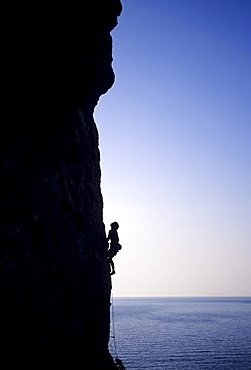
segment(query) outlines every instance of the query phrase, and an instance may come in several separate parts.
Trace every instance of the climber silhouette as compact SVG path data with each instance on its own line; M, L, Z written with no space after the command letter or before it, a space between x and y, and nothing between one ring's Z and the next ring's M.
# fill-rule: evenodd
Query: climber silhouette
M118 243L119 241L118 233L117 231L119 227L119 224L116 222L114 222L110 224L111 228L109 231L107 239L109 243L110 240L110 242L109 249L107 253L107 257L110 265L110 273L111 275L115 274L115 270L114 263L112 259L118 252L118 251L122 249L122 246Z
M126 369L123 364L121 360L118 358L115 359L116 367L116 368L122 370L126 370Z

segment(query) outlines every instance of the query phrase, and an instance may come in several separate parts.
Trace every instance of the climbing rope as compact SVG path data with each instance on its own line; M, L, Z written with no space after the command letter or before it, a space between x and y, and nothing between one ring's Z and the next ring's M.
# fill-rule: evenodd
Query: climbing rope
M115 330L114 310L113 294L111 296L111 307L112 325L112 332L113 330L112 336L110 336L114 341L115 358L116 368L121 370L125 370L126 369L123 364L121 360L118 357L116 341Z
M114 344L115 354L116 358L118 358L117 350L116 339L115 332L115 328L114 311L113 294L112 292L111 299L111 309L112 323L112 327L113 335L110 337L114 339Z

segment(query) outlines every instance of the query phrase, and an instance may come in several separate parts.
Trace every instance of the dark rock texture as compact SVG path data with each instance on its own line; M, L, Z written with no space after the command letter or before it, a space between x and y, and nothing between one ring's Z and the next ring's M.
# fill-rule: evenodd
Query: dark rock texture
M100 172L97 128L93 119L93 110L100 96L112 86L114 79L112 67L112 43L110 32L116 25L121 9L120 0L93 0L88 5L62 1L59 7L36 2L28 6L21 2L18 6L12 5L4 8L5 29L2 51L4 66L2 70L3 77L2 90L4 113L3 131L4 187L3 191L4 245L2 249L2 262L4 274L2 295L2 362L8 367L42 368L101 369L113 369L114 365L108 350L110 318L110 296L111 284L106 256L107 245L102 217L103 202L100 187Z

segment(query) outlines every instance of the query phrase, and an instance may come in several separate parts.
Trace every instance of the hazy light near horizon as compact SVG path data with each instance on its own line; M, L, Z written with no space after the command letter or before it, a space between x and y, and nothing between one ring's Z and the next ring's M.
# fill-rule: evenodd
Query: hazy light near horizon
M123 11L117 28L113 31L115 84L111 90L101 98L95 112L95 119L99 128L101 157L102 179L101 187L104 200L104 221L108 232L109 224L116 220L120 225L119 232L122 249L114 259L116 270L113 280L113 292L114 296L251 295L251 95L250 77L251 73L251 1L233 1L159 0L125 0L123 4Z

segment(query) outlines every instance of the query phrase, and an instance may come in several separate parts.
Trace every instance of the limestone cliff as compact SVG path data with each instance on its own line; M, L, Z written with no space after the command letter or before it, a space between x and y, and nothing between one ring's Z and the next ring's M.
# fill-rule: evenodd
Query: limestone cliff
M2 294L3 348L2 363L8 364L8 368L24 366L28 368L53 368L90 369L112 369L114 365L108 351L110 316L110 295L111 285L106 256L107 245L102 217L103 202L100 187L100 176L98 134L93 117L93 110L100 96L112 86L114 79L112 67L112 40L109 32L115 27L122 7L119 0L94 0L89 3L62 2L58 8L43 2L12 4L4 9L5 28L2 52L4 61L2 91L4 98L4 130L2 146L4 150L4 188L3 192L4 244L2 259L4 278Z

